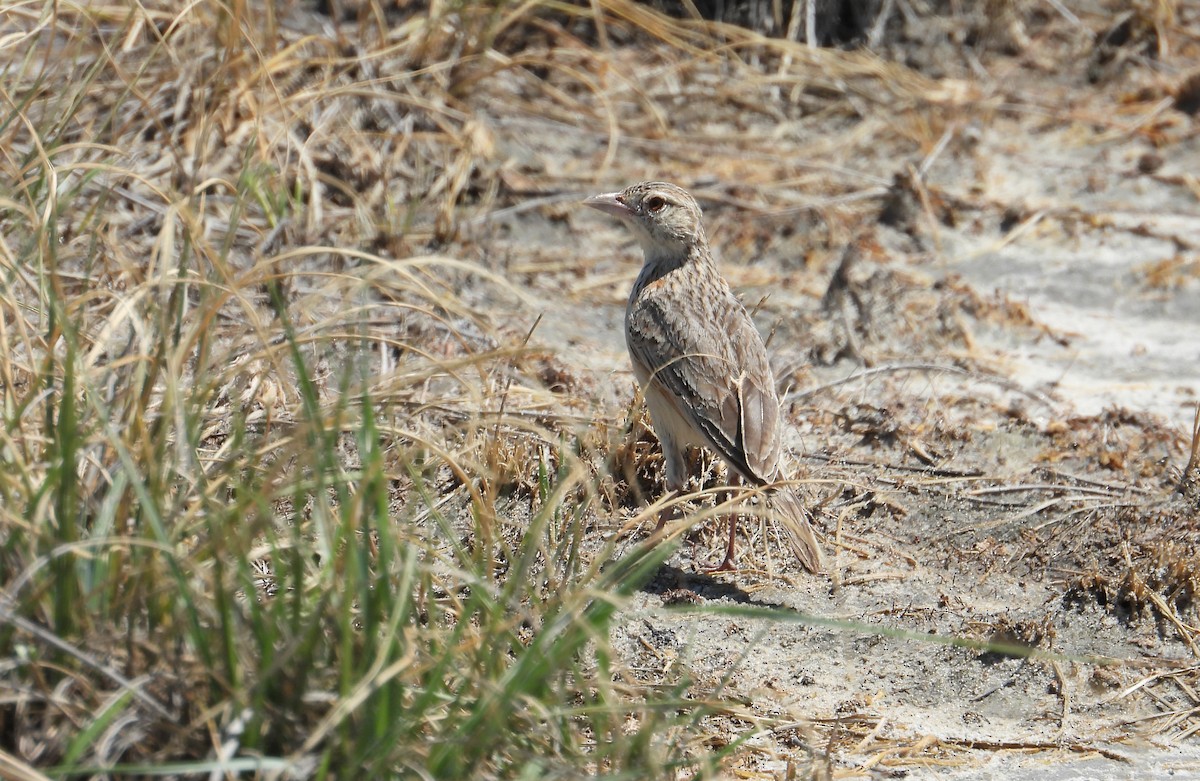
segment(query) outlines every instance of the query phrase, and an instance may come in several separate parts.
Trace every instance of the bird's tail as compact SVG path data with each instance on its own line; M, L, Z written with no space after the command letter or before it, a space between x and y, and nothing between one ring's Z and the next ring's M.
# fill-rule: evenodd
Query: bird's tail
M824 565L822 550L809 520L809 514L796 491L790 487L785 486L775 490L769 497L769 505L774 510L774 514L787 532L787 536L794 552L802 565L809 571L815 574L823 573Z

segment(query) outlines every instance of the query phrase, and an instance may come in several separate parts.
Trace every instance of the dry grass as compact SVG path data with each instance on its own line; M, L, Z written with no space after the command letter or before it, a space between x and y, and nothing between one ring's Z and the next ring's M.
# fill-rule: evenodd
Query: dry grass
M709 776L738 745L708 746L705 717L724 708L719 689L694 698L686 664L647 687L615 659L607 636L614 613L669 549L619 555L614 533L649 518L643 501L657 494L654 448L633 415L587 402L588 379L539 348L529 304L574 267L503 231L505 218L534 209L555 221L583 189L653 175L694 187L709 202L760 215L766 232L814 230L813 254L798 263L823 268L894 185L893 170L870 173L855 163L867 149L887 148L912 172L942 152L967 113L998 111L999 95L972 82L939 80L868 53L820 49L726 25L668 18L630 0L575 4L368 3L338 19L296 4L231 3L97 5L13 3L0 12L0 169L12 186L0 196L0 580L0 687L0 766L27 775L234 774L449 778ZM1090 585L1148 605L1195 643L1196 569L1153 539L1132 553L1118 586L1110 567ZM936 223L936 203L954 198L910 177L910 223ZM1179 670L1140 687L1179 711L1164 686L1194 692L1196 671ZM1143 15L1160 45L1172 35L1174 5L1160 2ZM718 211L731 246L777 247ZM949 433L896 427L911 449ZM1195 713L1170 721L1178 732L1195 732ZM954 305L949 322L978 302Z
M64 774L120 768L122 774L240 771L343 777L351 773L510 777L536 761L547 773L587 767L608 772L681 762L683 744L661 739L705 711L664 691L654 704L615 685L604 647L608 617L654 559L636 554L607 569L581 555L581 537L595 515L592 467L574 454L580 424L543 381L553 367L526 347L531 325L516 312L528 296L481 264L437 252L465 213L491 205L497 183L487 131L467 117L455 92L496 66L490 41L514 22L470 7L332 31L308 10L233 5L94 7L23 5L6 9L3 166L16 187L3 204L2 387L5 421L2 501L6 694L0 714L6 757ZM473 295L495 302L485 311L466 300Z

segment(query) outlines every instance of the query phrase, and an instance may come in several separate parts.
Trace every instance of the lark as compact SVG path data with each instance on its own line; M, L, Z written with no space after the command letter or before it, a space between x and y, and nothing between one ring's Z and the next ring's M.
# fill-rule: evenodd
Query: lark
M625 330L633 370L641 386L664 455L666 486L671 493L681 492L688 476L684 451L690 446L710 448L727 463L734 487L742 480L766 490L768 506L782 523L800 563L814 573L823 569L822 552L800 500L791 488L781 484L781 412L774 379L763 341L747 312L715 267L696 200L681 187L661 182L643 182L619 192L592 196L583 203L619 218L633 231L644 253L644 263L631 292L626 309ZM734 570L738 516L731 517L725 558L715 571ZM661 530L669 517L662 514L655 533Z

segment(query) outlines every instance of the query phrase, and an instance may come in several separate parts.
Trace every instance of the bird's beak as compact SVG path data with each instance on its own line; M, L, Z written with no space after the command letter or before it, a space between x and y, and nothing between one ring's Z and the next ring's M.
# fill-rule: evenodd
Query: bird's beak
M620 199L621 193L617 192L592 196L584 200L583 203L588 206L621 218L627 218L633 216L633 211Z

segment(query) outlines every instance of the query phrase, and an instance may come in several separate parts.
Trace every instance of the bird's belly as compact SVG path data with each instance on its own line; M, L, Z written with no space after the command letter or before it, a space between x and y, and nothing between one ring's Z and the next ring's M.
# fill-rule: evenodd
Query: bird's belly
M639 379L642 384L645 400L656 432L662 440L665 436L681 448L686 446L703 447L710 446L698 432L693 422L680 411L677 401L672 394L655 382L646 382Z

